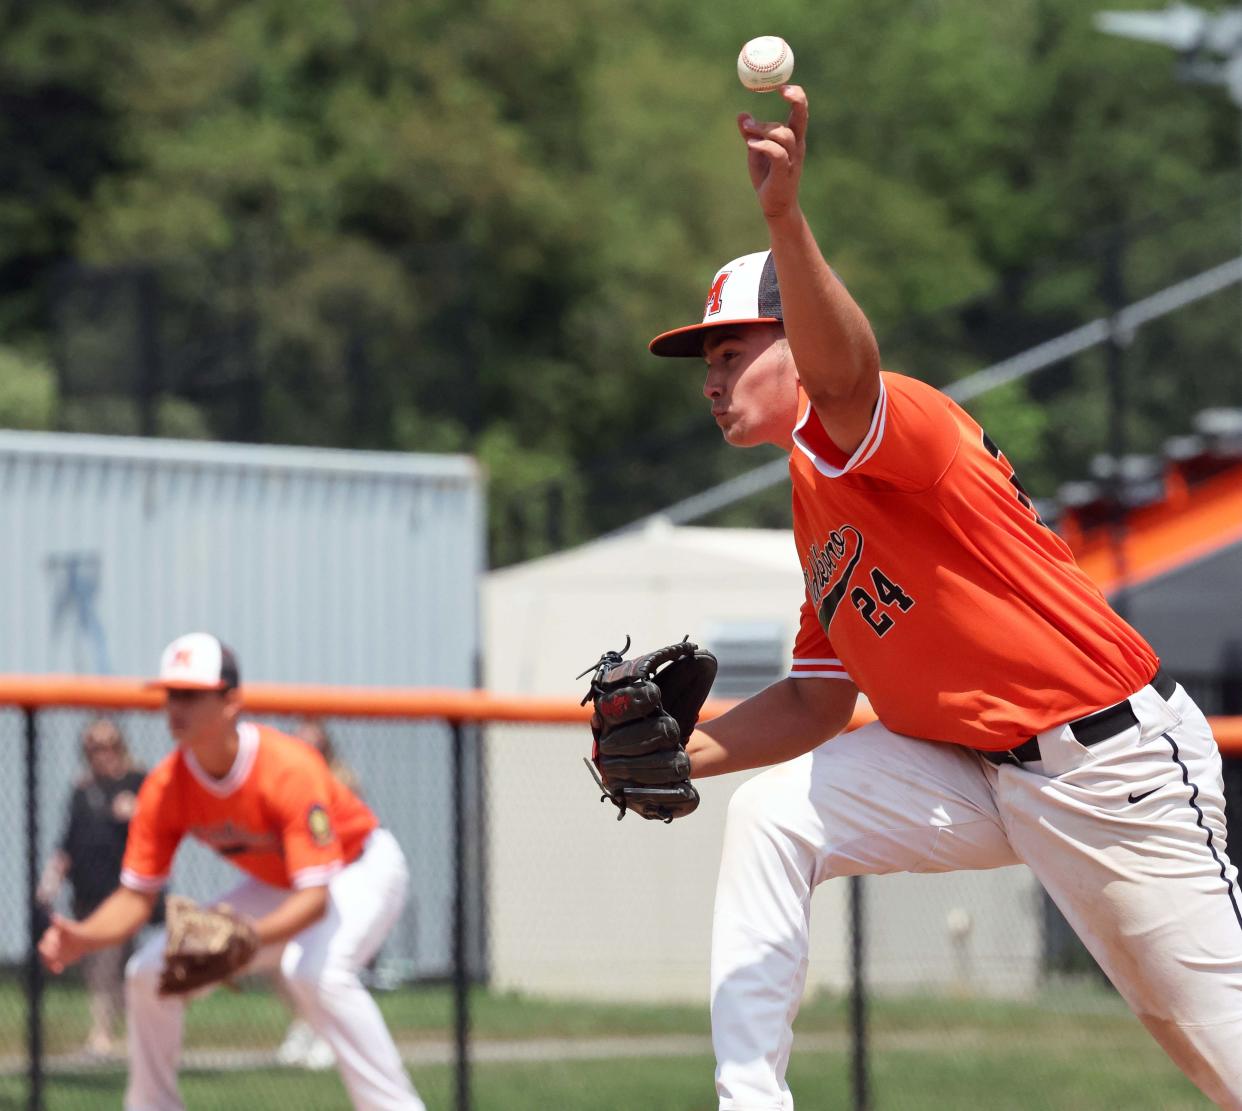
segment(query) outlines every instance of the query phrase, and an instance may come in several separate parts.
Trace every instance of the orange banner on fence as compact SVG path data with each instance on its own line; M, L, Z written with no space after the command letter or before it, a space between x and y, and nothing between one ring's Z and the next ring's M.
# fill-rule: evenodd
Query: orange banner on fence
M481 690L345 687L299 684L251 683L242 687L243 704L250 712L323 716L436 719L473 723L586 724L590 710L572 699L496 693ZM137 679L59 675L0 675L0 705L32 709L64 707L81 708L159 710L163 705L163 692ZM1216 717L1210 722L1223 753L1242 758L1242 717ZM719 715L736 703L712 699L704 706L704 720ZM850 727L855 728L875 718L870 711L856 713Z

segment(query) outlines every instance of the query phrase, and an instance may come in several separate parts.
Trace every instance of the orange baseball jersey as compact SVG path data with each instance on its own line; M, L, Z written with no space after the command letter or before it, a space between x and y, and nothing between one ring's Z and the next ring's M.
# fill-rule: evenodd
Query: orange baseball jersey
M332 775L321 755L303 741L262 725L244 722L238 726L239 750L232 769L222 780L208 776L191 752L178 747L149 773L139 793L136 811L130 825L121 877L122 885L140 891L157 891L166 883L177 847L185 836L193 837L251 875L273 886L297 889L322 885L361 854L365 839L379 823L370 809Z
M1151 681L1159 661L1146 641L1114 612L1057 535L1042 523L1006 459L969 415L941 392L912 378L885 372L869 433L848 459L831 440L803 394L791 457L794 531L807 589L790 675L795 677L852 678L885 726L897 733L989 750L1009 749L1042 731L1118 702Z

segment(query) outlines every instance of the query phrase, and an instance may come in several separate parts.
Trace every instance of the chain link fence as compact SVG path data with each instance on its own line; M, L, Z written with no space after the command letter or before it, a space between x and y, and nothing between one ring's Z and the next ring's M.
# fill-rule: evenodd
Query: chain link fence
M357 778L359 791L403 845L411 870L410 901L366 977L428 1108L706 1111L715 1106L707 1006L711 906L725 809L738 777L703 781L703 803L693 820L670 825L613 820L580 766L587 739L582 724L490 724L479 728L426 720L325 717L336 756ZM968 1109L1199 1108L1208 1106L1157 1049L1090 962L1075 959L1026 868L983 873L886 877L825 885L816 893L810 977L796 1032L790 1080L800 1108ZM29 900L15 897L0 914L0 1107L66 1109L120 1106L126 1074L122 1031L111 1054L89 1051L90 994L79 971L31 980ZM189 1006L181 1081L187 1108L344 1108L349 1102L333 1069L292 1062L281 1050L294 1015L274 985L252 978ZM34 781L26 776L27 714L0 709L0 751L9 754L10 774L0 779L0 832L13 850L0 858L0 881L23 893L61 841L67 799L84 773L80 738L96 712L53 708L35 712ZM194 844L178 854L169 890L207 900L236 882L235 869ZM161 714L127 710L113 715L139 765L150 768L170 750ZM36 859L27 859L28 797L35 801ZM257 717L292 732L297 716ZM56 905L70 912L70 891Z
M395 1037L414 1057L444 1066L454 1058L451 980L455 970L454 904L458 894L454 800L454 731L443 722L323 719L341 768L356 779L358 791L405 848L412 892L393 931L362 977L378 998ZM119 1106L125 1078L124 1031L118 1027L112 1047L101 1046L92 1022L92 990L79 965L60 977L43 976L40 1068L32 1073L29 1018L31 922L27 899L13 899L0 926L0 1106L36 1106L34 1084L44 1107ZM212 1085L237 1096L228 1106L348 1106L348 1100L322 1048L308 1056L308 1037L290 1036L294 1015L286 996L271 983L249 977L236 992L222 991L188 1006L182 1087L189 1106L207 1106L199 1092ZM41 710L35 716L35 870L41 872L63 842L74 787L90 781L82 750L82 735L99 713L75 710ZM20 849L28 839L27 779L22 772L27 717L9 709L0 716L0 750L10 754L14 774L4 778L0 830L14 851L2 857L0 876L12 892L28 892L31 861ZM235 885L243 875L217 855L187 838L177 855L168 890L210 902ZM150 769L168 752L171 744L160 713L133 711L109 715L121 730L137 768ZM37 936L52 909L68 916L84 911L69 882L49 906L34 906L34 929ZM478 920L480 868L468 868L465 898ZM478 931L467 953L468 976L484 978ZM295 717L256 718L292 733L300 722ZM478 836L467 830L465 847L478 846ZM139 935L139 943L158 927L152 924Z

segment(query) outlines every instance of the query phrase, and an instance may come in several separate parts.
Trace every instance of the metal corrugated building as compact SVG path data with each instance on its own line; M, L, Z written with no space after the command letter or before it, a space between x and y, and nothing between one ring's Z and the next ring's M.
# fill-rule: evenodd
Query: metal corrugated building
M249 679L356 684L472 686L477 645L475 591L482 564L482 503L478 468L467 458L0 431L0 512L6 542L0 545L0 629L0 671L144 674L154 666L160 647L179 632L208 628L237 648Z
M0 672L142 675L154 673L163 644L183 632L205 628L235 647L244 681L474 688L478 669L478 579L485 560L481 471L471 458L0 431ZM337 747L359 773L364 796L407 848L415 897L389 951L414 974L439 974L448 965L452 879L447 801L450 764L446 730L438 726L375 722L337 730ZM85 714L42 715L40 784L43 858L60 832L64 799L78 770L75 736ZM237 876L230 867L191 847L180 855L173 886L201 897ZM161 721L135 714L125 721L136 758L151 767L171 744ZM14 774L0 790L0 838L21 845L24 809ZM0 956L22 952L24 924L14 915L0 922ZM16 742L21 735L19 715L4 714L0 739Z

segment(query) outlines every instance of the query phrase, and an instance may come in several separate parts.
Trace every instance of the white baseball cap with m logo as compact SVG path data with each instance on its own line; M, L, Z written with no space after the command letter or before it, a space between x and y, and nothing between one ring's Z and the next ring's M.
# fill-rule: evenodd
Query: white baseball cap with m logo
M239 685L239 671L235 654L214 635L202 632L185 634L171 642L162 653L158 678L149 682L148 686L172 690L231 690Z
M702 353L703 333L708 329L730 324L780 323L783 319L780 295L774 262L769 250L745 255L733 260L718 270L708 291L702 321L662 333L649 342L649 350L655 355L671 357L699 357Z

